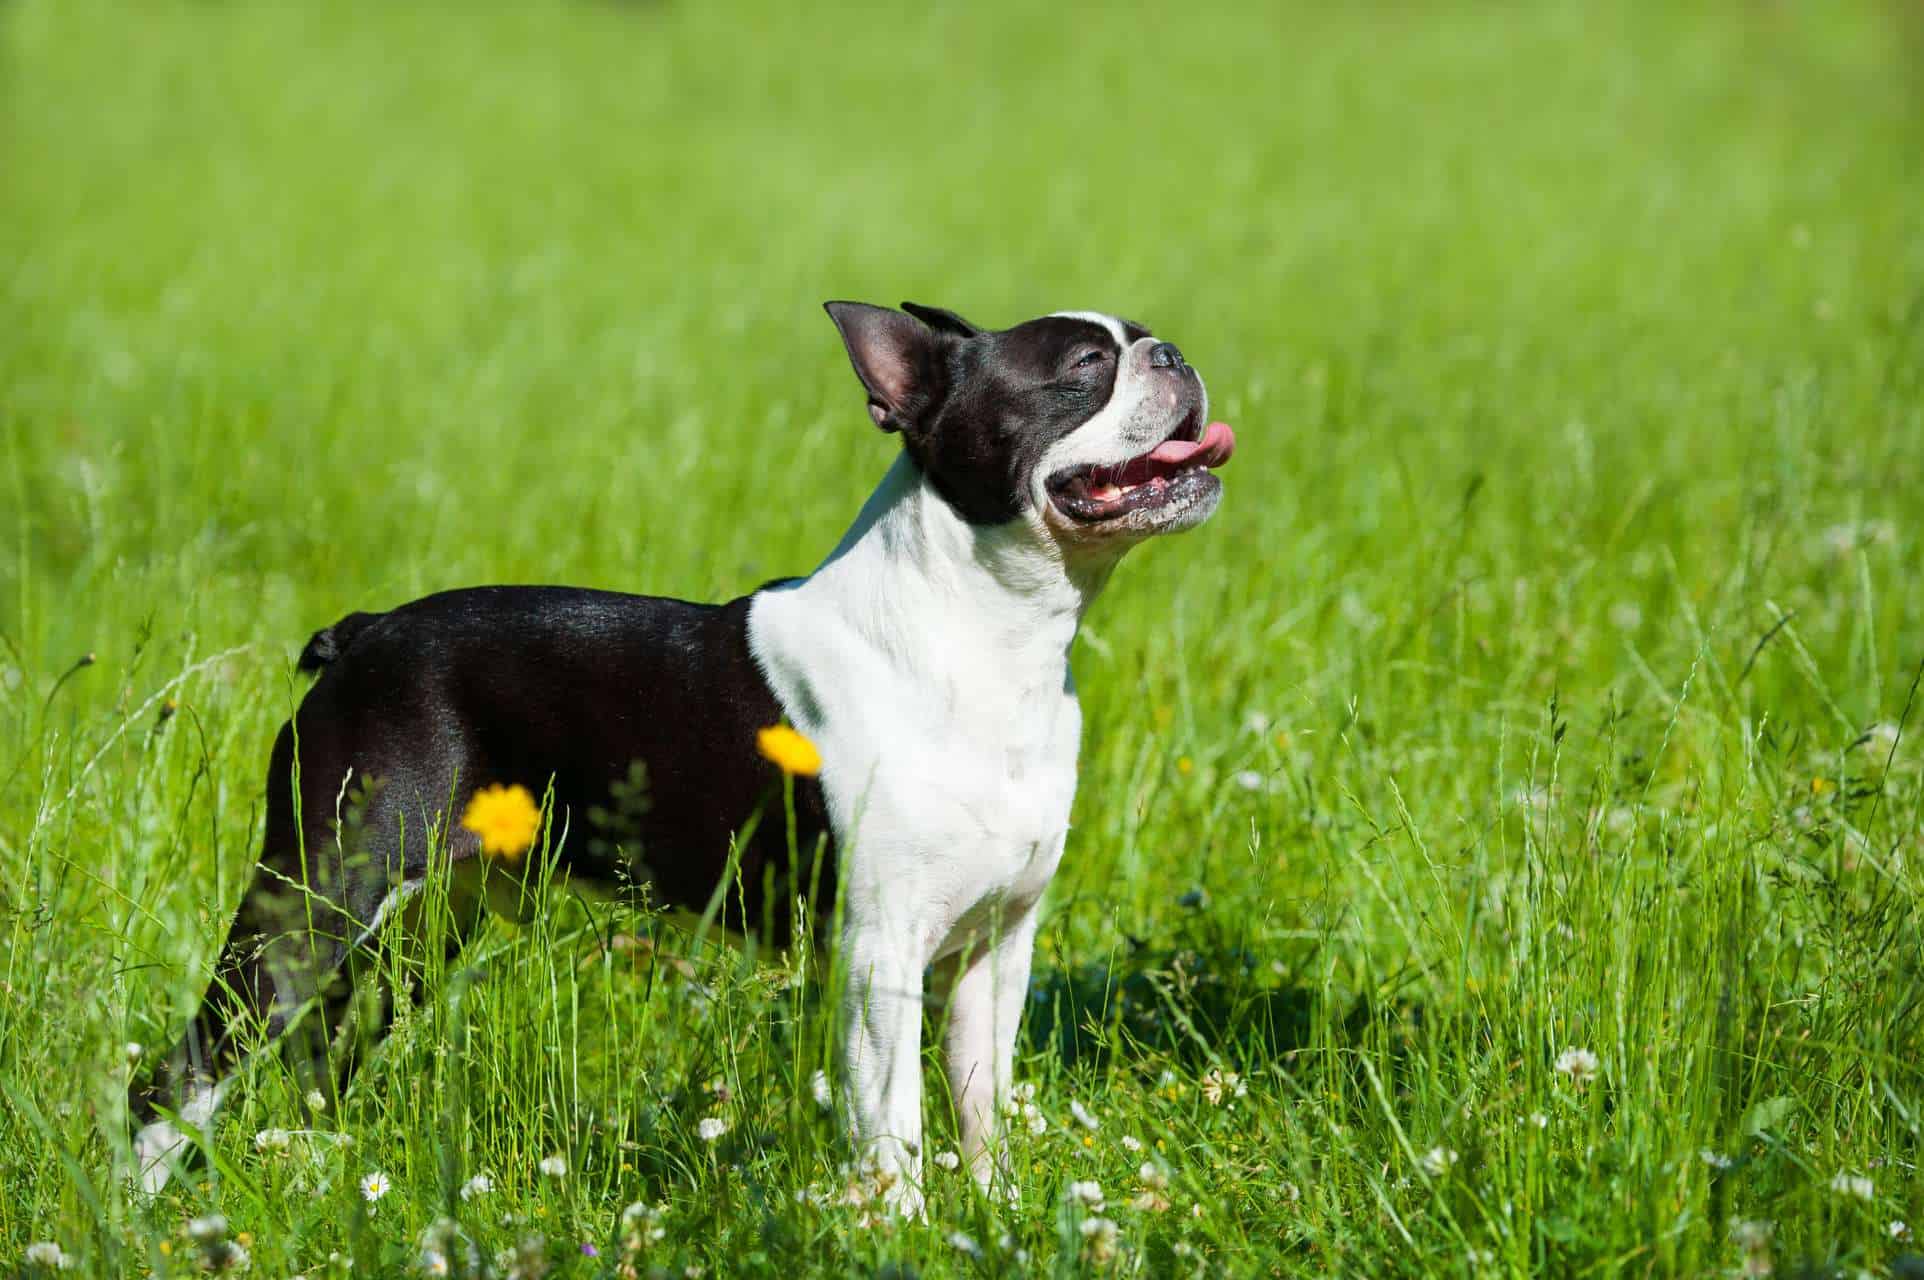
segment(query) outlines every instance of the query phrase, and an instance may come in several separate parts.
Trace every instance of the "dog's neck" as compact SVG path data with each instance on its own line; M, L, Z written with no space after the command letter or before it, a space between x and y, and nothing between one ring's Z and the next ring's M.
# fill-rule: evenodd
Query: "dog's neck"
M899 456L829 557L798 590L833 607L843 620L894 660L920 667L923 654L939 666L943 656L965 648L1000 655L1026 670L1042 667L1061 672L1085 610L1104 586L1117 559L1113 555L1071 560L1037 523L1025 518L992 527L970 525L945 501L906 452Z

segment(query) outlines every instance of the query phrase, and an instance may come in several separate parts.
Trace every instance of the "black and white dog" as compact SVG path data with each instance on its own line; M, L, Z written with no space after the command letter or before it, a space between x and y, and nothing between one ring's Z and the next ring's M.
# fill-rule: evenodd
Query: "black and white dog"
M307 1026L326 1036L349 1004L338 971L425 882L430 832L446 832L456 889L486 883L477 837L448 820L478 787L514 782L552 798L560 871L614 889L645 881L654 900L703 909L725 871L738 870L731 923L783 922L799 893L816 914L843 894L842 1098L862 1153L891 1180L898 1208L917 1207L922 1126L920 1058L924 974L937 963L952 992L945 1049L966 1159L986 1184L1029 975L1038 904L1062 854L1075 784L1081 719L1068 659L1081 617L1123 554L1146 537L1195 527L1216 509L1233 433L1208 417L1205 385L1175 346L1110 315L1071 311L988 332L943 309L828 303L879 428L901 434L904 448L839 544L812 576L776 582L722 606L567 588L503 587L448 591L381 614L353 614L313 637L300 661L320 677L276 742L269 770L264 850L196 1019L153 1083L135 1094L141 1181L157 1190L187 1139L154 1105L198 1126L210 1118L244 1038ZM757 731L786 719L820 748L819 778L797 780L794 815L802 850L827 837L828 865L795 875L781 813L738 842L745 820L776 794L780 773L757 752ZM580 836L642 764L649 798L625 844Z

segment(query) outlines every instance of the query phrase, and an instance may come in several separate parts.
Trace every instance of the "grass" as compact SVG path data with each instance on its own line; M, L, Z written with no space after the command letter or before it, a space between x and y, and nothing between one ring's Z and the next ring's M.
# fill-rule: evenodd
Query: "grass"
M1924 21L1901 3L1022 9L975 5L857 15L690 4L275 5L16 0L0 8L0 1194L0 1271L53 1240L89 1275L192 1272L189 1219L220 1212L265 1275L410 1274L433 1221L452 1215L485 1260L528 1243L520 1274L613 1275L629 1202L663 1207L642 1274L1617 1275L1876 1274L1905 1265L1893 1222L1923 1225L1924 755L1924 591ZM198 993L256 850L267 747L300 692L291 657L317 625L459 583L553 581L716 599L817 561L888 462L818 302L836 296L939 303L996 324L1067 305L1117 309L1182 342L1241 441L1221 513L1203 531L1135 553L1092 615L1076 657L1087 722L1076 820L1043 927L1022 1068L1047 1129L1015 1139L1021 1203L997 1208L938 1172L927 1222L871 1224L834 1198L842 1151L808 1084L824 1043L815 969L569 899L407 976L424 995L313 1136L254 1138L304 1124L292 1077L270 1063L222 1113L205 1170L145 1204L118 1179L127 1043L166 1044ZM1108 1260L1066 1187L1093 1178L1120 1233ZM1136 1203L1145 1159L1168 1171L1167 1210ZM1571 1047L1597 1057L1587 1084L1555 1067ZM356 1181L377 1169L393 1190L369 1205Z

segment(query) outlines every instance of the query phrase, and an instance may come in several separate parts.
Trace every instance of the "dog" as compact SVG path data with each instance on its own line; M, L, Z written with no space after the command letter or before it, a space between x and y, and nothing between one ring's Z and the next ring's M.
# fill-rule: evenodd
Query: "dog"
M157 1191L189 1140L174 1121L206 1125L253 1034L282 1039L305 1024L322 1047L350 1003L343 967L426 882L431 831L445 832L450 902L489 897L481 840L451 819L480 787L518 784L550 799L557 875L698 910L722 896L732 925L781 929L792 907L820 918L841 894L841 1098L851 1135L901 1211L918 1211L922 1130L920 1053L925 976L950 993L944 1056L966 1162L985 1187L998 1178L996 1126L1007 1101L1041 898L1062 856L1075 787L1081 718L1069 657L1080 621L1126 551L1149 538L1198 526L1217 509L1234 432L1209 418L1205 384L1177 347L1133 323L1099 312L1059 312L1003 330L982 330L948 309L828 302L875 426L901 437L901 452L819 569L721 605L557 587L485 587L437 593L382 614L354 613L312 637L298 664L319 676L275 742L268 772L263 852L197 1014L153 1081L133 1093L134 1155L143 1187ZM758 751L758 731L786 721L818 748L819 773L794 777L792 847L825 855L805 870L793 858L778 768ZM580 838L641 769L648 798L625 842Z

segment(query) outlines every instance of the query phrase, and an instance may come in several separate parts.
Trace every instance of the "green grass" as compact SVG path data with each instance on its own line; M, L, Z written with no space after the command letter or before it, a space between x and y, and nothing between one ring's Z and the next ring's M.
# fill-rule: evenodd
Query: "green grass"
M219 1211L269 1276L408 1272L429 1223L452 1213L486 1257L538 1235L565 1276L612 1275L624 1204L665 1206L643 1274L1093 1273L1067 1183L1100 1180L1127 1274L1553 1275L1883 1272L1905 1248L1888 1224L1924 1224L1924 747L1924 590L1924 20L1907 4L933 8L852 16L694 4L269 4L18 0L0 7L0 1073L0 1272L49 1239L99 1276L190 1271L189 1218ZM1076 657L1087 722L1075 826L1043 927L1023 1063L1049 1130L1016 1138L1021 1204L998 1208L937 1173L927 1222L861 1227L858 1207L798 1201L845 1156L807 1084L824 1042L815 969L568 900L412 977L426 996L312 1137L263 1153L256 1131L303 1124L292 1076L268 1064L222 1113L206 1168L146 1205L119 1181L126 1043L166 1044L199 992L256 849L267 749L300 692L290 659L317 625L459 583L553 581L716 599L817 562L888 462L819 301L916 298L998 325L1066 305L1116 309L1181 342L1240 436L1221 513L1203 531L1134 553L1092 615ZM1168 1210L1130 1204L1149 1156L1169 1170ZM1601 1061L1582 1089L1552 1065L1571 1046ZM601 943L656 928L658 963ZM1238 1072L1247 1093L1213 1105L1209 1071ZM369 1209L354 1184L379 1168L394 1190ZM454 1188L481 1169L496 1191L463 1203Z

